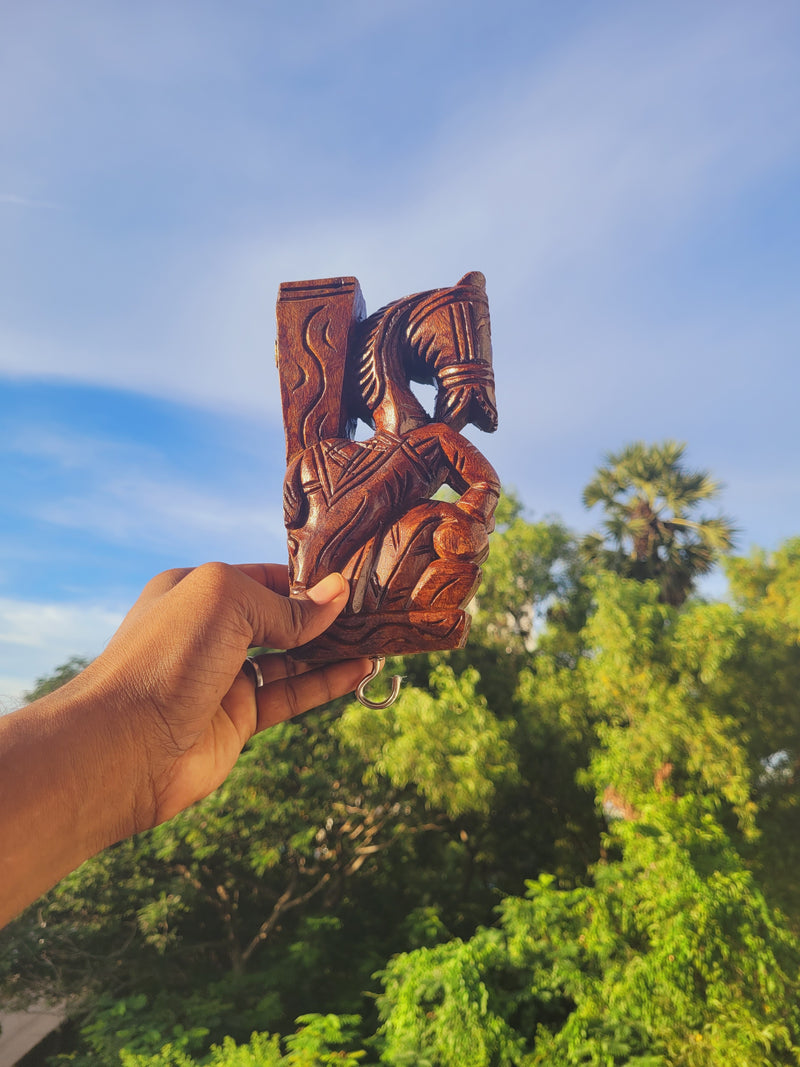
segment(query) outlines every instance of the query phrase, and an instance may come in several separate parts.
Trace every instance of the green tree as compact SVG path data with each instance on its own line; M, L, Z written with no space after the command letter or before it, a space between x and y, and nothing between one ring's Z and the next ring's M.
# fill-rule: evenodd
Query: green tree
M523 505L514 493L501 496L496 513L497 531L492 539L490 555L484 563L481 586L474 602L471 644L509 655L528 654L537 646L537 636L544 628L548 612L556 602L563 603L573 596L583 570L575 538L561 522L552 518L539 522L531 522L525 516Z
M56 690L80 673L90 662L87 658L80 656L72 656L62 664L51 674L43 676L37 679L32 689L24 694L24 699L30 703Z
M383 892L386 875L383 854L395 846L400 857L415 852L414 836L433 823L440 835L447 833L447 819L433 817L414 787L396 788L382 778L365 785L363 761L337 738L334 714L328 713L281 725L253 739L226 783L209 798L149 833L121 843L85 863L3 933L2 970L7 1001L19 990L25 996L69 996L87 1022L127 998L126 1019L135 1008L137 1032L192 1033L199 1019L209 1034L194 1034L187 1052L229 1034L240 1040L256 1029L291 1026L292 1019L317 1004L345 1012L361 1006L363 989L370 987L370 975L391 951L404 945L399 929L412 908L401 887ZM396 916L396 924L363 904L373 895ZM365 946L359 954L349 950L353 939Z
M749 557L733 558L727 561L726 572L734 599L743 609L757 612L774 632L778 630L800 643L800 536L786 541L773 552L768 553L761 549L754 549Z
M457 936L469 938L478 924L488 922L502 894L523 892L525 879L547 868L575 878L597 851L599 825L588 790L575 786L575 768L585 760L580 738L564 738L559 716L525 712L517 697L519 671L531 660L529 635L543 635L551 608L569 602L579 569L573 540L559 523L527 523L517 502L504 503L470 647L454 656L415 656L399 667L408 677L399 703L378 716L354 704L285 724L253 739L227 783L211 797L163 827L105 852L69 877L1 936L0 969L5 997L69 994L84 1025L84 1049L109 1038L106 1048L136 1049L135 1034L150 1043L142 1054L168 1040L182 1055L193 1056L227 1035L240 1042L265 1027L287 1034L298 1016L314 1010L363 1015L365 1032L373 1030L375 974L392 954Z
M729 563L732 603L668 602L662 584L584 568L571 535L558 522L530 523L513 497L503 501L469 647L454 654L411 657L399 669L408 676L398 703L378 715L351 703L286 724L253 740L230 779L217 793L164 827L108 851L71 876L2 935L0 966L6 1000L19 988L29 997L58 988L84 998L83 1041L70 1051L72 1067L98 1062L136 1067L194 1067L201 1062L273 1067L316 1063L506 1065L764 1066L800 1063L800 906L797 810L800 560L799 542Z
M760 836L749 851L750 862L762 876L767 893L789 914L795 930L800 932L800 883L796 875L800 865L800 836L798 832L798 792L800 788L800 718L796 713L800 686L800 538L792 538L769 553L757 548L747 557L729 559L726 568L731 594L746 632L743 668L728 678L732 698L751 709L746 726L757 761Z
M359 1067L367 1054L366 1050L356 1047L359 1016L310 1014L299 1017L297 1030L283 1038L264 1032L254 1032L246 1043L238 1043L228 1035L220 1044L214 1044L202 1058L203 1067L353 1067ZM135 1012L129 1013L130 1002L122 1002L84 1032L91 1049L88 1063L119 1063L121 1067L200 1067L200 1062L186 1049L190 1035L181 1032L170 1034L170 1040L163 1040L157 1030L144 1035L137 1029ZM56 1056L56 1062L76 1063L75 1056ZM149 1041L159 1047L151 1051L144 1051Z
M664 603L681 605L693 589L697 578L709 572L721 554L729 552L732 547L735 530L730 520L723 516L697 515L697 509L718 494L719 488L706 471L690 471L683 462L686 445L672 441L652 445L636 442L615 453L610 453L583 492L583 502L588 509L600 504L605 514L603 522L604 535L593 535L584 542L589 555L610 570L641 581L651 579L658 582Z
M530 882L526 897L510 895L501 905L499 925L460 939L395 957L386 968L381 1001L383 1062L399 1065L424 1062L441 1067L458 1064L629 1065L710 1067L723 1062L750 1067L800 1063L800 940L775 904L761 826L773 818L765 754L794 739L798 677L788 648L731 605L694 603L680 611L660 602L656 583L641 583L606 573L593 582L594 611L583 632L585 654L571 667L548 652L520 676L521 705L561 716L566 728L591 738L583 778L595 791L598 810L608 822L601 855L578 885L545 876ZM780 666L777 680L758 670L758 659L770 648L766 671ZM760 722L772 705L778 726Z
M601 1067L713 1067L730 1062L745 1067L773 1067L800 1063L800 1011L798 1007L800 944L772 909L714 818L687 799L677 805L660 798L637 823L620 822L609 836L608 849L620 857L597 865L593 885L563 891L547 877L531 883L525 898L511 897L502 902L498 927L479 929L468 942L457 941L393 958L386 970L381 1001L383 1062L398 1067L421 1063L436 1067L486 1067L490 1065L563 1067L591 1064Z

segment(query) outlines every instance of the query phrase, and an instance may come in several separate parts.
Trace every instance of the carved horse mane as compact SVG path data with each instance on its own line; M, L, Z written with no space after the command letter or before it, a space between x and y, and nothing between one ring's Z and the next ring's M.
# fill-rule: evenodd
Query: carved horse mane
M352 415L381 430L399 434L432 421L409 387L411 381L438 386L434 420L458 423L473 422L489 431L497 426L485 280L480 272L469 272L453 287L427 291L400 299L378 310L361 323L351 353L353 377L358 386Z

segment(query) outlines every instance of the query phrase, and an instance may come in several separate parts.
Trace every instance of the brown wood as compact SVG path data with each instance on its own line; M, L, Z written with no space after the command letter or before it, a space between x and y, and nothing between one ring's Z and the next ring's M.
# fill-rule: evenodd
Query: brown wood
M277 355L287 449L283 510L288 535L291 595L299 596L328 573L341 571L352 588L345 612L325 634L292 654L305 659L330 659L462 648L470 626L466 606L477 590L500 487L494 468L460 432L468 422L490 432L497 426L488 305L483 274L471 271L453 287L423 292L396 301L368 317L356 278L336 278L282 284L279 291ZM413 393L410 382L433 383L437 388L434 412L429 416ZM367 440L353 440L358 419L374 431ZM445 485L458 495L449 501L434 496Z

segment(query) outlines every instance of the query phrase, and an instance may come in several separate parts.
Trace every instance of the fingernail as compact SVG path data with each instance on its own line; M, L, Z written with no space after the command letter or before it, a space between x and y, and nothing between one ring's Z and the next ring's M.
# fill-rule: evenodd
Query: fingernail
M338 573L332 573L324 578L314 586L307 590L306 595L313 602L318 605L329 604L348 589L348 584L342 575Z

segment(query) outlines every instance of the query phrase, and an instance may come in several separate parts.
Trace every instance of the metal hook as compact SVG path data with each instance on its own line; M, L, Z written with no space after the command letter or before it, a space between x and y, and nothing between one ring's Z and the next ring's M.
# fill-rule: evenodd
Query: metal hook
M364 695L365 687L380 673L385 663L385 657L377 656L372 658L372 668L369 674L361 681L356 689L355 694L360 703L369 709L378 710L386 709L394 703L399 694L402 683L402 676L394 675L391 680L391 694L382 701L373 701Z

